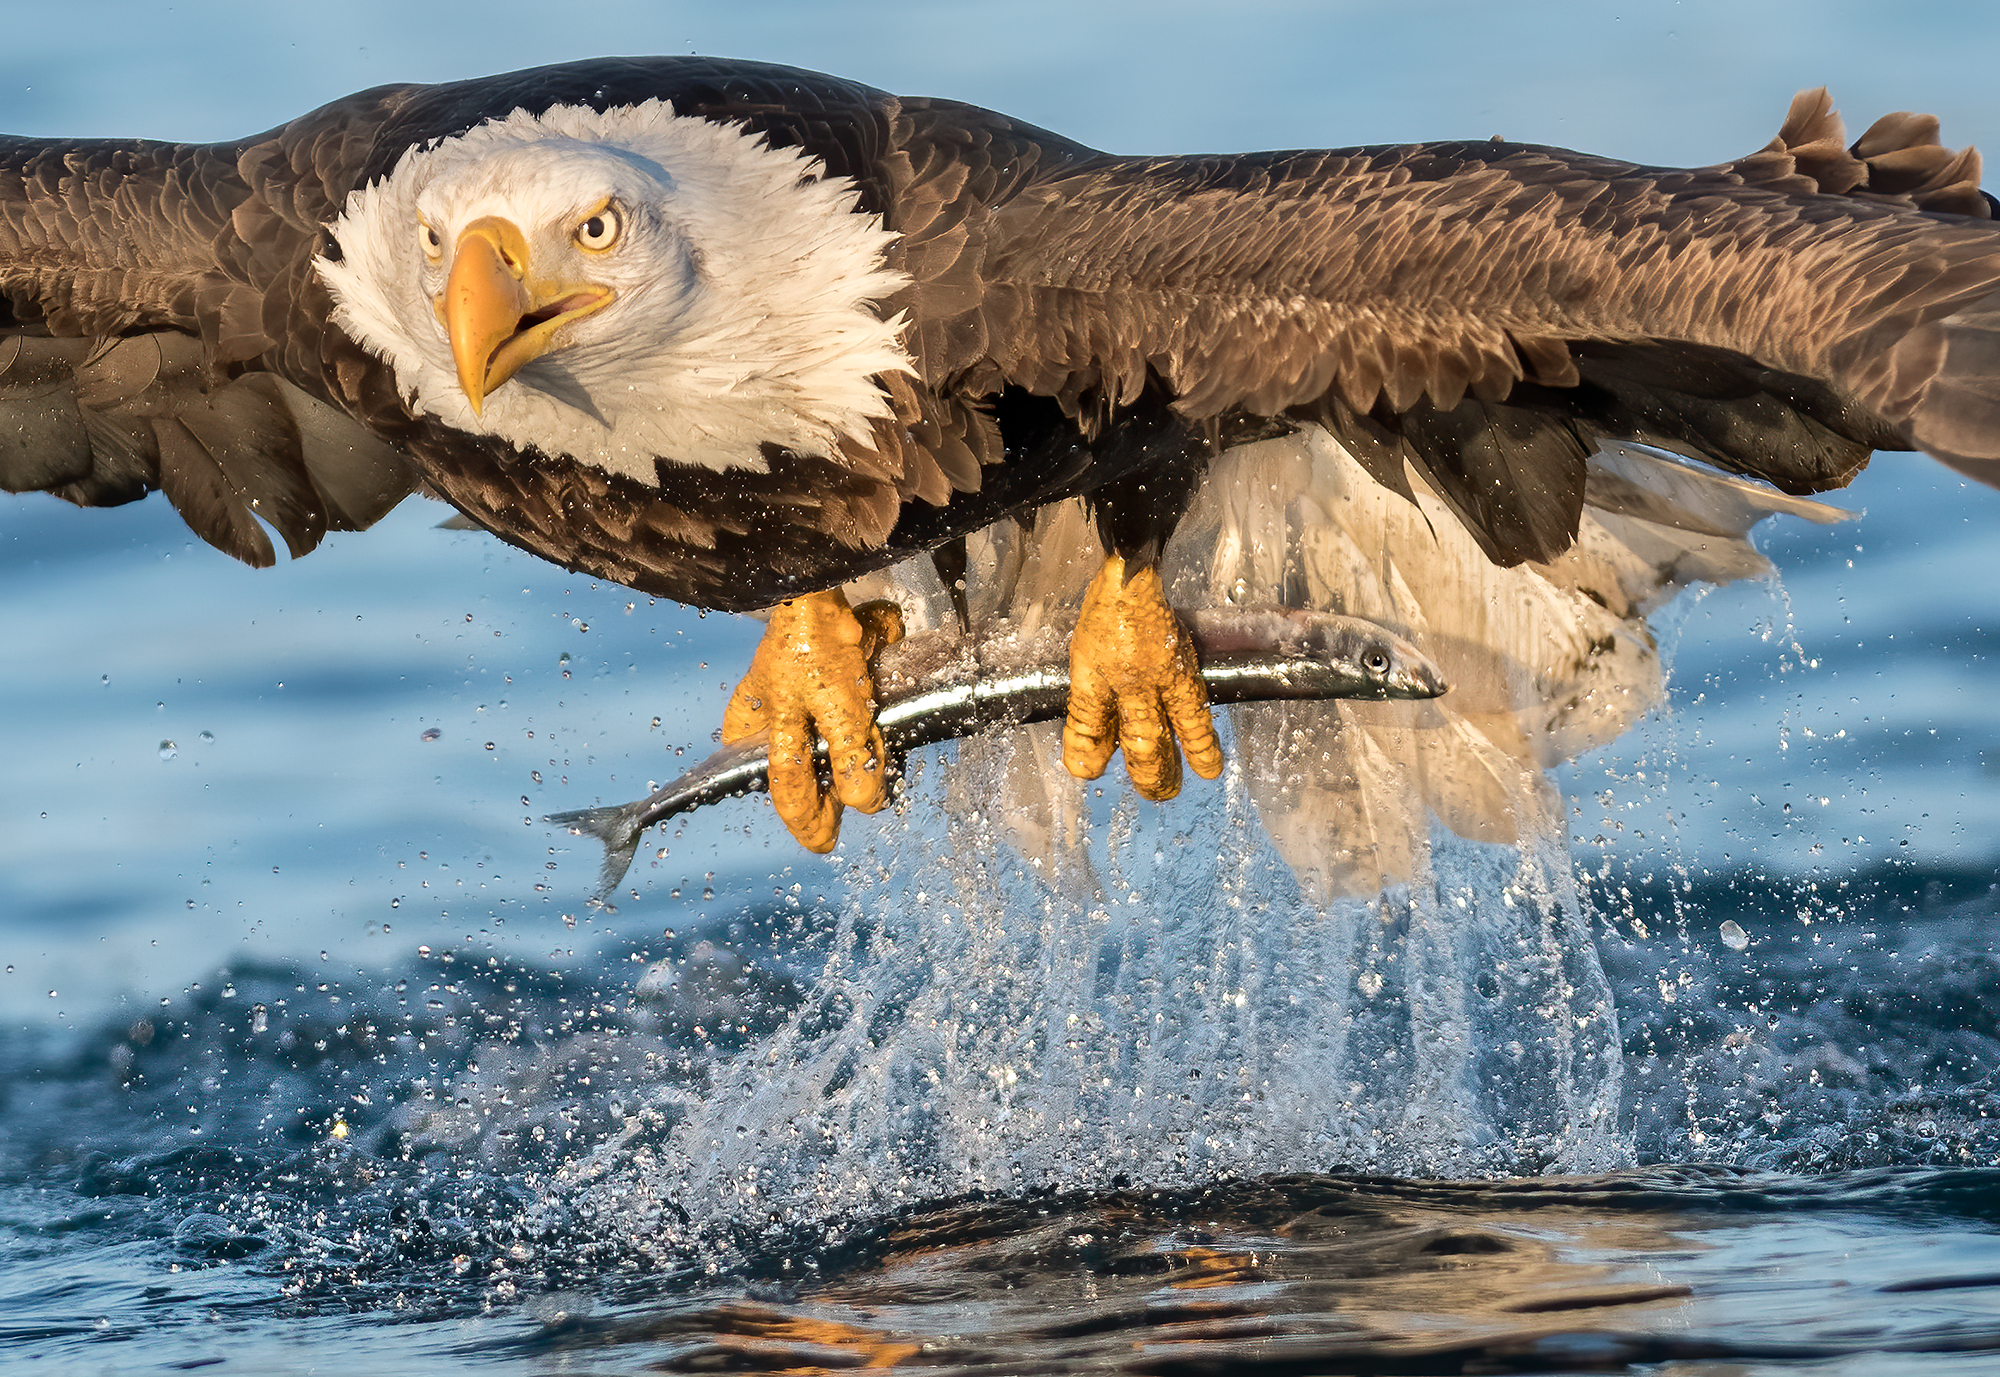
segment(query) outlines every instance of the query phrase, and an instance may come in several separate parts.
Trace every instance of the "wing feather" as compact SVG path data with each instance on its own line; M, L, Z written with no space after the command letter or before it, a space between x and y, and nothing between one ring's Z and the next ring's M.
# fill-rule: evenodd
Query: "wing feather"
M1941 148L1934 120L1898 114L1877 122L1850 150L1825 92L1805 92L1770 146L1732 164L1663 170L1531 146L1486 143L1188 158L1119 158L1074 150L1006 183L933 175L921 222L950 221L949 252L912 247L923 279L902 298L925 379L935 387L1015 387L1055 398L1088 429L1158 387L1193 420L1242 411L1327 418L1386 477L1414 460L1497 560L1547 559L1575 536L1583 457L1600 438L1653 438L1800 493L1846 483L1877 447L1922 447L1982 479L2000 472L2000 427L1993 423L1994 301L2000 301L2000 233L1963 186L1977 181L1978 155ZM1002 160L1022 147L1017 131L995 125L967 156ZM957 319L972 288L977 277L980 329L934 329L931 305ZM934 168L935 157L912 152L912 168Z
M1254 416L1328 424L1375 479L1409 495L1414 473L1500 562L1545 560L1574 537L1584 484L1580 456L1604 438L1648 438L1803 494L1847 481L1878 446L1922 447L1986 482L2000 476L2000 244L1973 152L1944 149L1929 117L1887 115L1850 146L1824 91L1797 97L1776 140L1747 158L1705 169L1659 169L1499 141L1187 158L1116 158L989 111L763 64L670 58L604 59L437 86L388 86L339 101L268 134L223 146L0 140L0 333L103 339L174 334L197 342L200 367L169 388L193 396L266 371L283 384L178 421L234 474L220 489L202 485L176 431L175 485L213 515L226 487L279 512L288 545L310 547L316 526L364 525L416 480L393 451L415 453L439 489L518 544L656 592L732 606L817 584L1131 470L1133 446L1112 433L1164 403L1192 424ZM327 297L312 268L328 218L407 151L521 107L627 105L656 97L816 158L899 236L891 263L911 280L883 309L902 313L921 376L885 427L839 466L797 462L741 493L615 491L605 532L578 532L558 515L591 482L565 472L524 478L505 457L411 415L383 366L327 325ZM117 406L37 404L4 394L20 440L0 460L3 481L88 501L127 500L159 479L153 436ZM374 433L374 451L304 415L329 403ZM1057 437L1024 397L1049 399L1076 433ZM778 546L783 555L746 582L732 566ZM112 393L161 387L105 377ZM230 424L276 438L225 440ZM218 516L226 544L255 546Z

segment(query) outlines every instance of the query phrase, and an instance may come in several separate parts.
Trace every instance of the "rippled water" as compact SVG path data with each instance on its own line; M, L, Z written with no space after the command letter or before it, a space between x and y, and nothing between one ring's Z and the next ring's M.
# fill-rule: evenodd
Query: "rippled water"
M831 867L774 845L762 805L730 804L656 839L610 912L583 907L596 859L532 822L542 811L624 799L698 755L753 632L573 579L408 510L295 566L254 574L196 547L157 503L104 513L0 502L0 941L0 1363L46 1371L804 1371L884 1365L983 1372L1893 1374L2000 1371L2000 1011L2000 780L1990 567L2000 500L1895 457L1857 486L1858 523L1765 536L1785 580L1683 600L1660 619L1675 674L1671 711L1562 777L1574 807L1570 845L1520 853L1440 838L1429 883L1321 911L1303 902L1229 781L1168 810L1103 796L1086 874L1033 875L973 824L991 761L932 757L908 811L859 824ZM1856 116L1921 101L1990 146L1991 14L1944 6L1895 17L1691 4L1650 14L1544 7L1258 11L1229 26L1172 6L1088 14L1035 5L882 43L878 6L675 13L601 6L579 49L741 51L975 99L1119 148L1269 145L1492 132L1686 161L1760 143L1792 88L1826 79ZM305 101L402 75L453 76L571 55L413 13L374 17L365 48L303 28L214 84L221 29L145 11L85 27L21 17L3 127L221 137L274 123Z
M15 1030L0 1043L0 1219L8 1237L0 1332L18 1354L74 1364L228 1363L274 1371L298 1344L364 1369L810 1370L888 1364L976 1371L1610 1371L1672 1361L1675 1371L1896 1371L1895 1362L2000 1361L2000 1131L1991 1073L2000 1060L2000 960L1987 936L1997 902L1987 877L1936 871L1864 881L1556 885L1507 850L1441 842L1439 870L1464 886L1307 913L1275 860L1215 860L1238 849L1113 806L1118 904L1081 909L1007 871L1007 853L911 815L893 841L851 861L840 898L777 894L687 935L606 937L563 966L459 945L335 980L321 964L237 962L175 997L69 1029Z
M1823 905L1808 928L1791 907L1811 893L1737 887L1596 897L1605 987L1618 1012L1625 1093L1594 1123L1597 1100L1547 1081L1548 1049L1510 1045L1575 1017L1519 1008L1471 971L1462 993L1487 1009L1432 1034L1456 1041L1427 1072L1400 1058L1424 1041L1419 992L1385 983L1347 1018L1282 1017L1299 986L1245 997L1238 1026L1162 1022L1138 922L1099 917L1096 992L1028 983L1020 945L991 930L978 954L897 946L937 923L856 931L874 897L833 914L776 902L665 950L605 949L575 971L440 951L359 980L293 966L237 966L160 1007L71 1032L11 1033L3 1044L0 1335L17 1356L114 1369L215 1362L284 1371L296 1344L360 1370L807 1370L889 1364L977 1371L1607 1371L1675 1361L1674 1371L1918 1371L1957 1353L1972 1372L2000 1349L2000 1133L1990 1075L2000 1060L1993 893L1933 876L1925 899L1885 886ZM1093 1006L1127 1014L1092 1043L1122 1074L1032 1096L980 1059L1009 1054L1054 1080L1023 1032ZM1372 943L1408 956L1423 942L1406 915L1374 913ZM1745 950L1684 929L1723 914L1743 928ZM1512 1180L1426 1180L1452 1166L1524 1173ZM902 992L893 1013L830 1006ZM1339 1025L1345 1048L1285 1036Z

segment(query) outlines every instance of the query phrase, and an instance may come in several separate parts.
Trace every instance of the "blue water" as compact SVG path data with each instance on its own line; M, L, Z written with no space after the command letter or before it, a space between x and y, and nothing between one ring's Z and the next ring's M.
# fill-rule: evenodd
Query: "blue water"
M1656 619L1673 668L1669 710L1561 776L1574 813L1566 859L1445 850L1470 907L1400 901L1308 921L1280 866L1250 843L1228 782L1166 810L1106 799L1095 849L1139 902L1064 905L926 807L856 822L834 862L798 854L753 800L719 807L646 847L613 911L584 905L596 858L535 821L544 811L628 799L702 754L757 629L572 578L411 506L291 567L250 572L192 541L161 503L90 513L35 499L0 503L0 1231L0 1358L53 1371L757 1370L890 1362L957 1370L1334 1371L1984 1372L2000 1367L1994 1192L2000 753L1993 635L2000 500L1909 456L1884 456L1840 502L1866 514L1834 528L1774 527L1761 538L1782 579L1687 597ZM1947 139L2000 144L1989 95L2000 21L1968 7L1904 16L1691 4L1632 13L1442 5L1346 10L1006 7L879 32L885 8L607 9L559 39L364 7L351 38L264 11L206 17L105 6L89 25L24 15L11 25L0 125L17 131L232 136L381 79L456 76L601 51L732 51L980 101L1121 150L1262 146L1498 133L1668 161L1707 161L1764 141L1795 87L1827 80L1855 121L1914 104L1941 112ZM933 760L918 796L943 801L950 769Z

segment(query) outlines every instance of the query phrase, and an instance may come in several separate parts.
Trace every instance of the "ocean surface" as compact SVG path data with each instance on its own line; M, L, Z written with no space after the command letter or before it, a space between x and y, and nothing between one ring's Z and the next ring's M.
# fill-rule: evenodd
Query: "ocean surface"
M832 860L798 853L755 799L721 805L651 838L608 906L587 903L599 857L542 814L635 797L702 756L759 628L561 573L413 504L293 565L252 572L198 544L160 501L87 513L41 498L0 503L0 1368L50 1372L791 1372L883 1366L963 1372L1891 1374L2000 1372L2000 499L1915 456L1887 455L1836 501L1853 521L1761 531L1774 579L1686 595L1654 619L1671 670L1668 706L1609 749L1562 769L1568 843L1516 851L1438 836L1434 884L1318 908L1268 849L1234 775L1156 807L1108 785L1093 809L1089 873L1035 874L981 826L979 753L927 752L903 808L850 824ZM1899 22L1803 7L1672 6L1570 22L1559 7L1481 8L1254 7L1227 33L1189 7L1074 13L1059 57L1028 48L1064 12L1028 5L988 12L1042 28L951 24L883 46L841 31L825 6L643 14L611 6L573 52L452 36L381 6L365 48L267 18L218 49L227 22L103 6L88 35L38 20L17 34L0 126L25 132L240 134L372 80L457 76L593 51L736 51L977 100L1119 149L1263 146L1499 132L1663 161L1709 161L1764 141L1795 87L1828 79L1856 123L1913 103L1942 109L1947 141L2000 142L1989 91L2000 23L1967 8ZM186 81L251 59L244 85Z

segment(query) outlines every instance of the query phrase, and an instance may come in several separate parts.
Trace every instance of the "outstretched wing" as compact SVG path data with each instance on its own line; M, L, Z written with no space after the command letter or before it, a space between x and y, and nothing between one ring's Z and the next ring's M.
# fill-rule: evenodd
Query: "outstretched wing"
M537 554L647 589L713 605L758 606L1125 475L1205 426L1240 437L1246 418L1327 425L1379 482L1409 495L1412 468L1499 562L1552 558L1576 535L1587 456L1603 436L1643 436L1802 493L1844 483L1876 447L1922 447L1984 481L2000 471L2000 233L1980 217L1976 159L1937 147L1934 123L1891 116L1847 151L1823 97L1802 100L1770 149L1721 168L1668 172L1526 146L1473 144L1175 159L1116 159L984 110L888 94L790 69L704 59L608 59L449 85L367 91L237 145L0 141L0 422L0 485L102 504L162 488L205 538L254 563L273 558L265 524L301 553L329 529L366 525L420 480L401 454L416 454L430 486ZM334 328L313 262L348 191L387 171L405 150L522 106L626 104L656 96L818 158L901 236L893 256L912 281L885 309L904 312L920 378L885 381L897 412L875 443L829 459L774 454L768 475L680 475L675 494L622 483L556 459L533 463L410 415L386 368Z
M417 475L403 456L338 407L319 383L320 363L359 379L369 365L358 349L293 306L315 286L310 266L331 201L317 183L289 181L280 189L256 177L282 143L282 132L236 145L186 146L141 142L0 140L0 490L48 492L84 506L115 505L161 490L202 538L254 566L273 563L272 529L295 557L314 549L328 530L365 528L414 489ZM376 102L357 98L344 113L378 112ZM311 359L313 367L275 373L287 360Z
M1059 398L1069 413L1100 429L1156 393L1194 422L1242 412L1324 422L1380 481L1408 493L1407 461L1501 563L1553 558L1575 538L1589 455L1602 437L1646 437L1801 493L1844 484L1876 448L1921 448L1986 483L2000 480L2000 235L1977 188L1978 157L1937 147L1935 120L1891 115L1849 151L1823 92L1800 96L1780 136L1761 152L1722 167L1671 171L1502 142L1198 158L1058 160L994 202L964 210L960 253L928 252L909 299L926 380L991 396L1011 387Z

